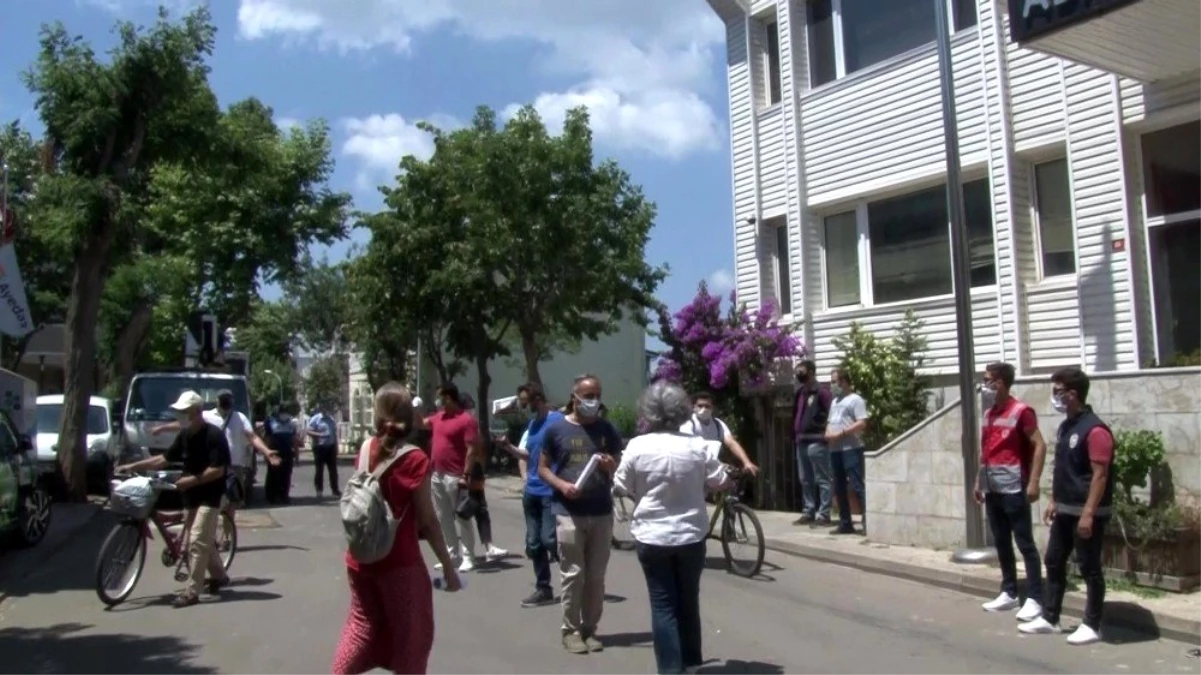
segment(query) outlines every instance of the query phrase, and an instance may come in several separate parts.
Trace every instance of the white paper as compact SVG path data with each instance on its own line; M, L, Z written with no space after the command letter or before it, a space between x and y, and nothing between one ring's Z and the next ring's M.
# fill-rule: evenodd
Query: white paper
M0 246L0 334L20 338L34 331L34 327L20 270L18 266L14 248L11 242Z
M599 454L592 454L574 485L577 489L581 489L588 479L598 466L599 460Z

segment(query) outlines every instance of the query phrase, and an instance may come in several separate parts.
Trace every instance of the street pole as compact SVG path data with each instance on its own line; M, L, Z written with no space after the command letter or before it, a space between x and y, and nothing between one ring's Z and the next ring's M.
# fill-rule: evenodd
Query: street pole
M419 334L417 338L416 357L416 379L415 386L417 390L415 394L417 396L421 396L422 390L422 364L423 360L421 338Z
M952 555L955 562L976 564L988 561L990 551L983 550L985 542L981 509L974 499L979 464L978 425L975 402L975 374L969 258L962 189L950 35L950 22L946 0L932 0L935 6L936 38L945 140L947 184L947 207L950 220L953 282L957 318L958 366L962 431L961 448L964 471L964 497L966 505L966 548Z

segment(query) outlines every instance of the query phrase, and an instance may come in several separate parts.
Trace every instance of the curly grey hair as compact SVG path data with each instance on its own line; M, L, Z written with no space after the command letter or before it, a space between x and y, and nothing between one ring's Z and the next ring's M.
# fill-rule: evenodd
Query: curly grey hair
M661 380L647 387L638 402L638 415L646 426L648 432L659 432L677 429L689 419L693 412L693 407L689 396L685 390L677 384Z

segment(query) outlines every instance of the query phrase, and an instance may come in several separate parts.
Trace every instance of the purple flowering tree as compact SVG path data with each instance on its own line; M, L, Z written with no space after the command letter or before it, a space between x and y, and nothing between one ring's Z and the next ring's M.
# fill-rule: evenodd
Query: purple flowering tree
M757 445L757 433L753 424L753 395L740 390L745 386L760 387L770 376L770 369L778 359L805 356L805 349L788 327L779 325L776 306L770 301L764 303L758 311L750 311L745 303L738 305L733 291L724 312L721 297L711 294L702 281L695 298L672 316L662 306L659 311L660 337L669 349L658 363L654 377L678 382L690 392L708 391L714 395L719 414L732 427L749 451Z

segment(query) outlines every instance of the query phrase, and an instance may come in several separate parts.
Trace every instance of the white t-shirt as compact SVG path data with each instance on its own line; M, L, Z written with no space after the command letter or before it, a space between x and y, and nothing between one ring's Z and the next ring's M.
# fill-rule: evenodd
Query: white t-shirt
M636 541L646 544L664 546L681 546L704 540L708 530L708 515L705 499L706 487L718 488L726 478L725 467L717 460L718 444L684 432L660 432L639 436L630 440L622 455L614 477L614 486L621 492L630 496L636 503L631 523L631 533Z
M723 443L725 438L730 435L729 429L723 421L717 418L713 418L707 423L702 423L696 415L694 414L689 421L680 426L680 432L689 435L698 436L708 441Z
M225 419L215 410L207 410L202 413L205 421L212 425L225 429L225 435L230 448L232 466L241 467L249 467L251 463L251 454L253 450L247 434L253 430L247 417L239 411L232 411L228 426Z
M865 400L855 392L839 397L835 397L832 401L828 419L828 429L834 431L840 431L849 427L856 422L869 418ZM830 451L842 451L863 448L862 439L856 434L851 434L831 443Z

